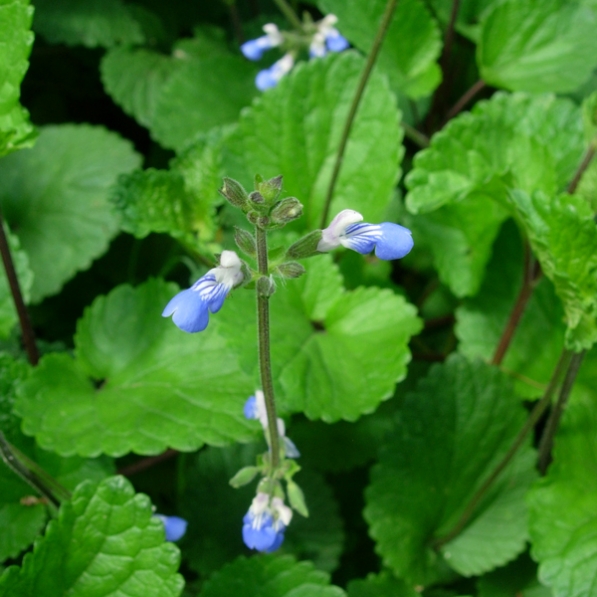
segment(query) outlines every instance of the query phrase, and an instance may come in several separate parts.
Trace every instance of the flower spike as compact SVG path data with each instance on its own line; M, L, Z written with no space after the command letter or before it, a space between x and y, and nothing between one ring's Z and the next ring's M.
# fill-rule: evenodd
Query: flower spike
M322 236L316 249L320 252L326 252L334 249L341 245L363 254L367 254L374 250L377 257L384 260L390 260L402 258L409 253L413 246L413 241L411 231L404 227L393 223L371 224L362 222L363 216L358 212L346 209L342 211L335 217L327 228L322 231Z
M220 265L210 270L188 289L180 292L172 298L163 311L162 316L167 317L171 316L175 325L185 332L191 333L203 331L207 327L209 320L209 312L214 313L220 310L229 292L243 281L242 262L234 251L223 251L220 258Z

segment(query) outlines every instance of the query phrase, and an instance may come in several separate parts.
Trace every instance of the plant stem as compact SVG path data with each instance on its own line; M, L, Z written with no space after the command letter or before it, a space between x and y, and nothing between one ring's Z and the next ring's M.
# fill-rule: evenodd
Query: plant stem
M585 153L584 157L579 166L567 188L567 192L570 194L574 193L584 173L590 164L596 153L597 139L594 139Z
M482 90L486 85L484 81L480 79L468 89L454 105L449 111L442 125L443 126L451 119L461 112L464 108L474 96Z
M47 499L50 504L57 508L60 506L61 501L70 499L70 492L55 480L35 463L8 442L3 434L0 430L0 455L7 466L35 490Z
M303 25L301 21L295 12L286 0L274 0L275 3L288 20L292 25L292 26L298 30L303 30Z
M125 476L131 476L154 466L160 463L168 460L178 455L180 451L173 449L169 449L164 452L155 456L148 457L138 460L138 461L118 469L116 473Z
M23 342L30 364L36 366L39 360L39 355L35 340L35 336L27 308L26 308L14 265L4 227L4 223L1 211L0 212L0 251L9 285L19 320L22 332Z
M271 471L276 470L279 464L279 441L273 383L271 368L270 339L269 310L269 297L261 293L257 284L258 344L261 384L264 395L267 413L269 436L269 442L271 454ZM269 277L267 245L267 232L257 225L255 229L256 233L257 257L259 273L265 277Z
M330 182L327 191L324 204L321 221L321 228L325 228L327 221L330 207L335 187L341 167L352 125L365 89L382 44L396 7L398 0L388 0L379 27L366 63L357 86L342 133Z
M523 282L520 290L494 354L491 363L497 366L501 364L524 312L526 306L532 294L536 284L541 275L541 270L538 262L533 260L531 251L528 243L525 243L525 250Z
M555 435L559 425L564 409L586 352L582 351L573 355L557 401L551 412L545 427L540 443L539 448L538 467L541 475L544 475L551 461L551 456Z
M400 124L404 130L405 136L416 144L419 148L425 148L429 146L429 138L414 127L404 122Z
M468 503L459 519L451 530L445 535L434 540L432 544L436 551L448 543L462 532L478 505L485 496L488 490L511 461L550 403L553 395L558 386L563 371L569 368L572 354L565 349L561 355L542 399L535 405L523 427L514 440L508 451L490 475L476 492Z
M228 5L231 22L234 33L238 44L242 44L245 40L242 24L236 3L237 2L233 2Z

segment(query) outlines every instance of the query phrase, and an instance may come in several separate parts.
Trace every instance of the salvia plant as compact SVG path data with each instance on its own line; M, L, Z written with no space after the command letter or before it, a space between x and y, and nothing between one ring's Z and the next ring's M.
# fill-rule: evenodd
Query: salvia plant
M0 597L597 597L597 5L594 0L130 0L0 0L0 469Z

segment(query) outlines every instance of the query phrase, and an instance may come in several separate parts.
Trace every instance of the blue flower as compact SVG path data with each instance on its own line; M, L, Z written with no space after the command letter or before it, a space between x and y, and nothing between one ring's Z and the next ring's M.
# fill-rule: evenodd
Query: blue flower
M310 44L309 52L311 57L322 57L326 55L328 51L339 52L346 50L349 46L349 42L344 38L334 26L338 20L335 15L330 14L316 24L317 30Z
M269 23L263 26L266 35L243 43L240 48L244 56L251 60L256 61L261 59L265 51L278 46L282 43L283 39L281 34L276 25L271 23Z
M410 230L400 225L391 223L374 224L362 223L363 215L353 210L343 210L335 217L327 228L322 231L322 237L316 249L321 252L326 252L334 249L341 245L363 254L367 254L374 250L377 257L384 260L390 260L402 258L409 253L414 244Z
M256 86L260 91L264 91L270 88L275 87L281 78L291 70L294 64L294 57L291 53L287 53L270 67L259 72L256 77L255 82Z
M241 269L242 263L234 251L223 251L220 258L220 265L210 270L190 288L180 292L172 298L166 306L162 314L164 318L172 315L174 323L182 330L190 333L202 331L207 327L209 320L209 312L214 313L220 310L230 290L242 282L243 276Z
M164 526L165 532L165 537L167 541L177 541L183 537L186 532L187 526L188 524L186 520L177 516L167 516L159 514L155 514L154 517L161 520Z
M243 519L242 535L245 545L251 549L263 552L272 552L276 550L282 545L286 528L292 519L292 510L283 504L283 499L276 497L272 498L267 494L259 492L252 502L251 506Z

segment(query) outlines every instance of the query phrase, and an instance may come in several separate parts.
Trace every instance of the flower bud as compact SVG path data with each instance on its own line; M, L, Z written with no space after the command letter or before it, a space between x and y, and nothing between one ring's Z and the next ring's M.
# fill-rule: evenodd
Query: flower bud
M231 178L225 177L223 180L223 188L219 190L219 193L227 199L233 206L238 207L244 210L246 208L249 196L241 184Z
M322 230L315 230L300 239L292 245L289 248L286 252L286 257L292 259L300 259L312 256L318 253L317 247L322 237Z
M274 223L283 225L300 217L303 212L303 206L296 197L288 197L277 203L274 207L270 214L271 218Z
M266 298L274 294L275 290L275 284L270 277L263 276L258 279L256 284L258 295Z
M256 188L270 205L271 204L276 201L281 191L283 177L280 175L268 180L264 180L259 177L260 181L256 176Z
M234 236L235 242L239 249L247 255L254 257L256 256L256 243L255 239L251 233L238 227L235 227L235 234Z
M252 481L259 471L258 467L254 466L248 466L239 470L229 482L230 485L235 488L238 488L247 484Z
M276 269L279 274L286 278L297 278L306 273L305 269L300 263L292 261L280 264Z
M250 201L255 204L260 205L265 203L265 200L262 194L258 191L252 191L248 196Z

